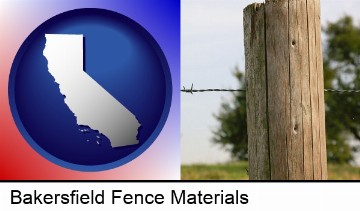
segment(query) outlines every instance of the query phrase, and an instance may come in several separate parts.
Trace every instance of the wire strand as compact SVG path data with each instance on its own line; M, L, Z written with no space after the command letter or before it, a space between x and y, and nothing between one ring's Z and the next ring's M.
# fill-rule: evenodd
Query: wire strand
M246 90L244 89L194 89L192 84L190 89L185 88L185 86L182 87L184 88L179 91L192 94L194 93L201 92L246 92ZM343 94L347 94L360 93L360 90L344 90L328 89L324 89L324 92L333 93Z

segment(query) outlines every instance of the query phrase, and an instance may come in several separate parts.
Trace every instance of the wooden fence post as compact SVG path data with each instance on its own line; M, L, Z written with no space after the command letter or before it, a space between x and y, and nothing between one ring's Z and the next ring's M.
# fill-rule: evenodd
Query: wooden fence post
M320 0L268 0L263 4L252 4L244 9L244 22L246 67L247 118L249 153L249 175L251 180L318 180L327 179L326 145L324 99L323 68L320 17Z

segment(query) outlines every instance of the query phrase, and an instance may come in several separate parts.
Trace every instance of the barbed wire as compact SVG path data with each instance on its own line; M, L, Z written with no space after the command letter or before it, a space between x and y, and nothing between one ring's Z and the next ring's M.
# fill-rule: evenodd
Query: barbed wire
M190 89L186 89L184 85L182 90L180 90L181 92L190 93L192 94L198 92L234 92L241 91L239 92L244 92L247 90L241 89L193 89L193 84L192 84Z
M344 93L350 93L348 94L356 93L360 93L360 90L342 90L328 89L324 89L325 93L326 92L341 93L339 94Z
M194 89L192 84L190 89L185 88L185 86L182 87L184 88L179 91L192 94L194 93L201 92L246 92L246 90L244 89ZM343 94L347 94L360 93L360 90L344 90L328 89L324 89L324 92L333 93Z

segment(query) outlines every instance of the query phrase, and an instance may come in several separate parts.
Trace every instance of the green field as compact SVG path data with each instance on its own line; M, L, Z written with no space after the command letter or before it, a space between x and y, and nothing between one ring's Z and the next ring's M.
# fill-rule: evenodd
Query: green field
M183 165L181 168L181 176L182 180L248 180L248 176L247 171L248 166L247 162L231 162L231 163L211 165ZM354 167L350 165L339 165L329 164L328 169L329 180L360 180L360 167Z

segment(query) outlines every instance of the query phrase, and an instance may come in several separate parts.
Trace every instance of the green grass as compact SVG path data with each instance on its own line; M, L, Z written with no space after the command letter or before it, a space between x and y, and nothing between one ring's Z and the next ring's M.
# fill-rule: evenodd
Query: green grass
M248 166L246 162L234 162L230 163L213 165L205 165L201 164L195 165L183 165L181 168L181 178L184 180L248 180L247 170L247 166Z
M211 165L197 164L199 165L183 165L181 168L181 178L184 180L248 180L248 176L247 171L248 166L247 162L231 162L231 163ZM339 165L329 164L328 168L328 172L329 180L360 180L360 168L349 165Z
M328 176L330 180L360 180L360 167L354 167L350 165L339 165L329 164L328 167Z

